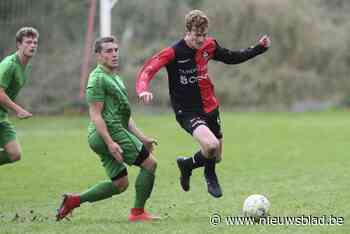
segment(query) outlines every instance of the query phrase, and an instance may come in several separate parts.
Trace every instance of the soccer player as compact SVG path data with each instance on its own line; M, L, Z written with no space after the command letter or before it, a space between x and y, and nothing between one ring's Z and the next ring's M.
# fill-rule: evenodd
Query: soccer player
M128 173L125 164L139 166L140 170L135 183L136 195L134 206L131 210L128 219L130 221L148 221L159 218L150 214L144 210L145 204L151 194L154 184L156 165L156 161L152 153L155 142L155 140L146 136L137 128L135 123L131 117L131 111L126 89L121 78L116 72L118 67L119 55L119 48L115 37L109 36L97 39L94 45L94 49L98 63L97 67L93 70L90 74L86 91L86 98L89 105L89 112L91 121L89 127L88 142L91 148L99 157L109 179L98 183L83 193L77 194L64 194L62 203L59 209L56 217L58 221L63 219L75 208L86 202L94 202L109 198L126 190L129 184L128 179Z
M27 76L31 69L31 65L29 63L31 59L35 54L37 49L39 34L37 30L31 27L22 27L16 34L16 52L3 59L0 64L0 149L0 165L2 165L15 162L21 159L21 148L16 136L16 132L14 126L8 119L8 110L13 111L19 119L25 119L33 116L32 114L19 105L14 101L22 87L24 86L27 80Z
M212 37L208 37L208 29L209 21L207 16L201 10L192 10L185 17L185 37L171 46L162 50L146 62L138 73L136 85L136 91L140 101L146 104L150 103L153 99L153 95L149 90L149 83L160 69L165 66L167 70L171 103L175 113L177 121L183 129L193 136L200 146L200 150L191 157L181 157L177 158L177 162L180 172L180 183L184 191L189 191L190 187L190 177L194 168L204 167L204 173L207 184L208 192L215 197L222 197L222 191L215 170L215 166L216 162L220 162L222 157L223 136L220 124L219 109L219 103L214 92L214 86L208 74L208 64L209 60L214 60L229 64L236 64L244 62L266 51L270 45L270 39L266 35L259 39L257 45L244 49L236 51L227 49L220 46L218 42Z

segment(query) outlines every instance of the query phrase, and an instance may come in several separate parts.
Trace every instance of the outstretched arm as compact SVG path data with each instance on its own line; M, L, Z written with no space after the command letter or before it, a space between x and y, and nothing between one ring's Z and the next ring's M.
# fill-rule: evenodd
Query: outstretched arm
M136 87L136 91L137 95L141 101L142 102L146 104L151 102L153 98L153 96L151 92L149 92L149 82L153 79L155 75L160 69L171 61L175 56L174 50L170 47L163 50L154 56L145 63L139 72L137 76Z
M259 39L258 44L255 46L249 47L249 48L236 51L226 49L219 46L217 42L216 43L217 47L215 51L213 59L219 61L223 62L227 64L235 64L242 63L254 57L267 51L270 46L271 41L269 37L265 35Z

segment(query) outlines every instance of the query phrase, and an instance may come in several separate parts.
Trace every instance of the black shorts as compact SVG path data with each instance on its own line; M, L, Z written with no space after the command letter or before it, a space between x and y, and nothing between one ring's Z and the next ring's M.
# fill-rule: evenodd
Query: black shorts
M193 132L198 126L203 125L207 126L213 133L218 139L222 139L223 135L221 129L221 122L220 118L219 111L220 110L216 109L215 110L209 113L189 112L183 112L180 114L176 114L176 119L180 126L190 134L193 135Z
M138 156L133 164L133 165L140 166L150 155L149 151L146 149L144 145L142 145L142 148Z
M146 149L144 145L142 145L142 148L138 155L138 156L133 164L133 165L140 166L150 155L149 151ZM120 178L124 177L124 176L128 175L127 169L126 169L124 165L122 166L124 167L115 177L114 175L111 179L112 181L117 180Z

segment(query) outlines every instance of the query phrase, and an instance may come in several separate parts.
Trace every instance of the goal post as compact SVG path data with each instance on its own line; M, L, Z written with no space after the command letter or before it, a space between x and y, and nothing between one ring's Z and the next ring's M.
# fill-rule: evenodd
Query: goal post
M79 94L80 100L84 99L84 94L88 72L89 67L91 59L92 44L93 38L92 40L94 29L94 20L96 13L96 7L97 3L96 0L90 0L90 6L89 10L88 23L85 39L85 43L84 56L81 68L80 90ZM111 20L112 8L117 4L118 0L99 0L100 7L100 36L102 37L111 35Z
M110 36L111 34L111 26L112 10L115 5L118 1L119 0L100 0L100 35L101 37L106 36Z

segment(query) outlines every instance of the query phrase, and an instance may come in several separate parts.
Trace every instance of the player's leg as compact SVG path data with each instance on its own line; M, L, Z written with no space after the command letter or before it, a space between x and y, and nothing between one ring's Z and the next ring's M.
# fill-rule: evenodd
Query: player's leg
M134 165L139 166L140 170L135 182L135 188L136 194L135 198L134 207L132 208L128 219L132 222L137 221L149 221L159 219L159 217L152 215L145 211L145 205L151 194L153 189L157 164L156 160L153 155L148 152L143 146L137 158L134 163Z
M92 150L99 155L101 161L109 180L101 182L84 192L80 195L82 204L84 202L93 202L105 199L111 197L116 194L120 194L126 190L129 184L127 175L128 175L126 167L124 164L117 161L115 159L109 152L108 148L101 137L97 133L89 136L89 144ZM125 145L121 144L122 149L124 150L124 146ZM112 138L117 142L119 140Z
M205 166L205 175L207 179L211 182L208 189L213 196L218 197L222 195L215 171L215 162L221 160L221 153L222 141L217 139L216 135L214 135L207 125L203 124L199 124L194 130L192 134L201 147L201 150L196 153L193 157L181 157L177 158L177 163L181 174L180 179L180 183L184 191L188 191L190 187L190 178L193 169Z
M89 202L91 203L109 198L114 195L119 194L125 191L129 185L128 181L127 172L126 168L123 163L117 162L114 158L109 152L107 147L104 143L101 137L97 134L96 134L89 137L89 142L90 146L99 156L101 160L103 166L110 180L102 181L85 191L79 194L64 194L62 203L59 209L56 217L58 221L61 220L69 214L75 208L79 207L82 203Z
M215 111L209 115L201 115L199 114L195 115L191 114L187 115L187 114L178 115L177 120L183 129L184 129L194 137L199 143L202 149L195 153L193 157L181 157L177 158L177 164L179 168L180 172L180 183L184 191L188 191L190 188L190 178L193 169L205 166L205 174L215 178L215 161L220 160L221 156L220 152L220 140L222 137L219 114L219 111Z
M81 204L87 202L91 203L109 198L113 196L114 195L119 194L123 192L127 189L129 184L128 180L127 171L125 167L119 174L110 180L101 181L92 187L87 190L83 192L79 195Z
M215 161L213 158L209 157L209 158L205 163L205 168L204 172L207 184L208 184L208 189L209 193L215 197L219 197L222 196L222 191L215 172L216 163L219 163L222 159L223 139L223 135L221 129L221 121L219 111L218 109L206 115L204 118L209 129L211 133L214 134L215 138L219 141L219 143L218 147L215 147L214 152L211 156L215 156ZM205 149L203 150L203 144L201 144L202 150L202 151L205 155ZM212 135L210 136L213 137ZM215 141L213 138L212 139Z
M195 129L193 133L193 137L197 140L201 147L201 151L203 156L205 157L204 164L205 170L204 168L204 173L208 188L208 192L215 197L222 197L222 191L215 171L216 161L219 157L220 151L220 142L212 132L206 125L200 125Z
M152 192L154 184L155 176L155 172L157 164L155 159L153 156L149 156L140 166L140 170L135 182L135 187L136 195L134 204L134 208L144 208L147 200L150 196Z
M127 174L126 168L124 168L119 174L110 180L101 181L87 190L79 194L63 194L63 200L58 211L57 216L56 214L57 221L61 220L82 204L87 202L92 203L106 199L110 198L115 195L123 192L127 189L129 184Z
M87 202L91 203L107 199L117 194L124 192L127 188L129 184L126 169L123 169L114 179L102 181L93 186L87 190L79 194L63 194L63 200L61 204L56 217L58 222L64 218L76 208L82 204Z
M2 165L12 163L12 162L9 155L8 154L4 149L0 149L0 165Z
M223 158L222 154L223 150L223 138L219 139L219 150L218 154L216 158L216 163L220 163L221 162Z
M222 157L222 152L223 136L221 130L221 122L218 109L210 113L204 115L202 114L194 114L192 113L188 114L184 113L176 115L176 119L182 128L192 135L199 143L202 149L195 153L193 157L181 157L177 158L177 162L180 172L180 183L184 191L188 191L190 188L190 177L192 173L192 170L201 167L205 166L205 177L207 181L209 193L216 197L222 196L222 192L215 172L215 166L216 162L220 162Z
M3 150L0 151L0 165L11 163L18 161L21 159L21 148L19 144L16 140L13 140L7 143L3 146Z
M189 133L193 136L194 131L198 126L203 125L207 126L209 129L215 136L219 141L219 150L216 149L217 153L215 153L216 157L216 162L220 162L222 158L222 154L223 136L221 129L221 122L219 114L219 110L216 110L211 113L206 115L200 115L177 117L177 119L181 126ZM203 153L207 155L203 155L202 150L201 151L196 152L193 157L187 158L180 158L179 157L180 161L185 160L189 167L193 169L198 168L204 166L205 162L205 158L208 158L208 153ZM216 141L214 138L212 141Z
M0 123L0 147L2 147L2 149L0 149L0 165L11 163L15 162L21 159L21 148L17 140L16 139L16 132L12 124L6 121Z
M216 159L216 163L220 162L222 159L223 139L223 134L221 128L221 121L219 111L218 109L217 109L212 112L204 116L204 117L206 124L206 125L209 129L211 133L214 134L215 137L219 142L218 148L216 142L216 146L214 150L215 151L214 154ZM212 138L214 142L216 140ZM213 137L212 135L210 136Z
M197 151L192 157L179 157L176 159L178 167L180 171L180 185L184 191L190 191L190 178L192 174L192 170L204 166L206 160L201 151L201 150ZM188 133L192 136L195 129L199 126L206 123L204 119L198 114L188 113L183 113L176 115L176 119L180 126Z

